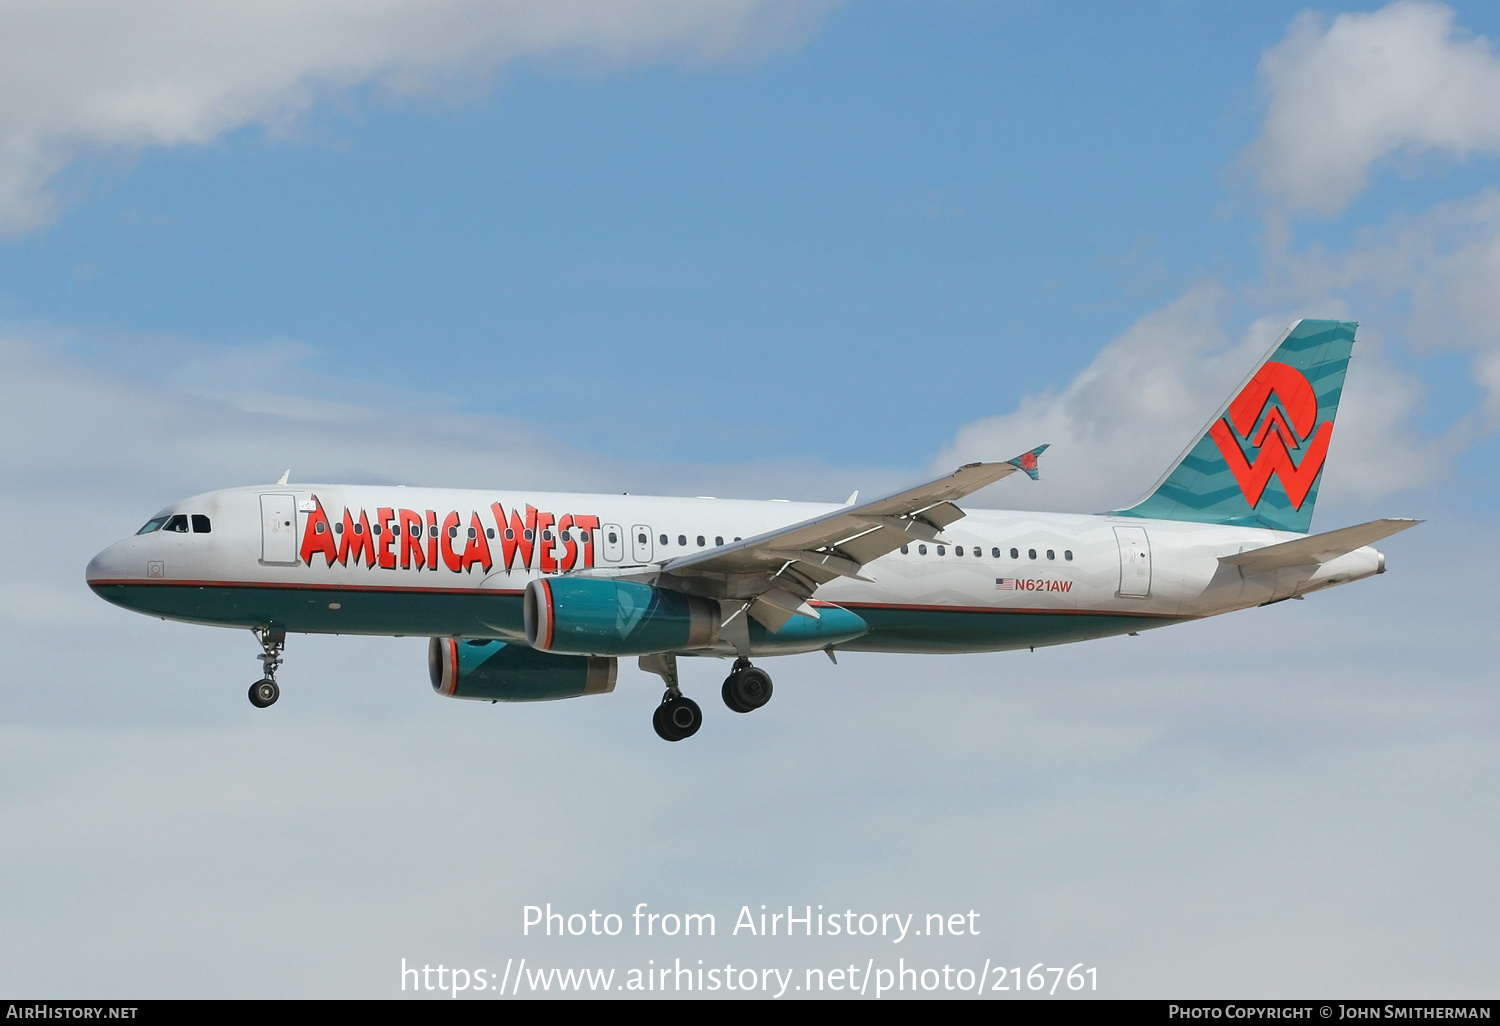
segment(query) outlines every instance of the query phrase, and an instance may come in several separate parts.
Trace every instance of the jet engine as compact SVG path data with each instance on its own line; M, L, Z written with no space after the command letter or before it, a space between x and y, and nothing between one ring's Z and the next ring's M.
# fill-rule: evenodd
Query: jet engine
M524 597L524 617L528 643L542 652L616 656L688 651L713 647L718 641L720 626L718 603L714 600L680 594L637 582L595 578L555 577L536 580L527 585Z
M433 689L443 696L486 701L545 701L612 692L615 685L617 669L616 659L546 654L521 645L493 640L450 638L431 638L429 650L429 670Z

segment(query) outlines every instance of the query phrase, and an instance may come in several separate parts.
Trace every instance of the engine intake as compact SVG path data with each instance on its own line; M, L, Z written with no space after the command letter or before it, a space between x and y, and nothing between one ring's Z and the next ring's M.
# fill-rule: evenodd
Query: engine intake
M720 626L718 603L714 600L680 594L636 582L584 577L553 577L532 581L526 588L523 605L527 638L532 647L542 652L616 656L688 651L713 647L718 641Z
M491 640L432 637L429 648L429 670L433 689L441 695L464 699L517 702L554 700L612 692L616 683L617 663L614 658L596 658L540 653L523 645Z

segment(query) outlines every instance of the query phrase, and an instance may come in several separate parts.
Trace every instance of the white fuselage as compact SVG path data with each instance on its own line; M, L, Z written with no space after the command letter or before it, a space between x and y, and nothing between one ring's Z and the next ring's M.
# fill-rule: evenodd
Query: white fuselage
M839 508L830 504L690 498L334 485L280 485L215 491L171 505L159 517L183 514L188 530L141 533L105 549L88 565L88 583L107 599L140 611L194 622L250 627L272 622L298 632L476 636L524 640L518 596L536 578L579 571L623 573L797 523ZM868 563L861 579L841 578L820 587L813 602L843 606L871 621L870 634L845 647L900 651L983 651L1043 645L1123 633L1285 599L1382 572L1383 556L1365 547L1320 564L1252 574L1219 559L1301 536L1281 532L1129 517L972 509L942 532L943 542L917 542Z

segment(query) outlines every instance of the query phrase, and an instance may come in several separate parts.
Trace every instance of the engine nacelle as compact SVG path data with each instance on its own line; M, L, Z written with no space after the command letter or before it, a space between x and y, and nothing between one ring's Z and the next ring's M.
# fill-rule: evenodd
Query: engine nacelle
M486 701L545 701L612 692L618 667L615 659L557 655L538 652L523 645L491 640L471 640L459 638L431 638L429 650L429 670L433 689L443 696Z
M714 600L684 595L637 582L585 577L552 577L529 582L524 595L524 619L528 641L537 651L583 655L641 655L711 648L718 642L720 624L718 603Z

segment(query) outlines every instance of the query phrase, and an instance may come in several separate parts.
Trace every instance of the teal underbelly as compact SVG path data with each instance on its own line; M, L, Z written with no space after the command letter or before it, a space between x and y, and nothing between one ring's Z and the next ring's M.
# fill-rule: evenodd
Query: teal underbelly
M249 628L274 623L294 633L312 633L510 638L525 636L520 592L260 587L251 586L174 584L97 585L94 590L104 599L137 612L196 623Z
M209 625L250 628L274 623L293 633L311 633L524 639L522 596L516 591L361 589L192 584L102 584L93 589L107 601L144 614ZM848 604L848 608L869 623L869 632L836 648L843 650L919 653L957 653L1023 649L1119 635L1178 622L1178 618L1068 611L1048 612Z
M1179 622L1181 618L1068 611L1047 612L994 609L947 609L940 607L899 607L847 605L870 625L870 631L854 641L838 646L840 650L918 653L951 653L1001 651L1054 645L1120 635Z

